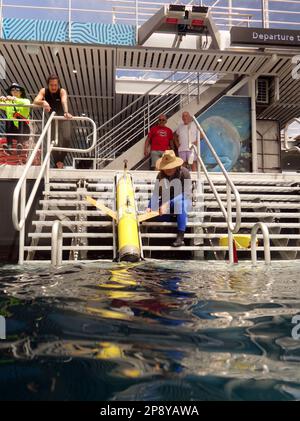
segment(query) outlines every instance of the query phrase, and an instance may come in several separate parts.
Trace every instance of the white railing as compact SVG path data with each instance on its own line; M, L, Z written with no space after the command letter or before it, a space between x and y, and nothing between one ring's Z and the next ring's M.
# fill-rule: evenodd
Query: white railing
M52 151L64 151L78 153L90 153L95 147L97 138L96 133L96 125L94 121L87 117L73 117L72 121L83 121L91 123L93 132L93 138L92 145L86 149L64 148L56 146L58 139L56 138L53 142L51 139L51 126L54 120L58 121L65 120L64 117L56 116L54 112L53 112L47 122L39 139L34 148L32 153L16 186L13 194L12 217L13 224L16 230L20 232L19 239L19 263L23 265L24 259L25 231L25 224L34 201L41 181L44 177L45 183L49 182L50 160ZM45 150L45 156L36 180L26 202L26 187L28 174L36 155L42 147L42 146L46 137L47 140Z
M47 19L62 20L68 22L68 35L69 41L72 41L73 31L73 22L97 22L108 23L129 24L133 25L137 28L146 21L162 7L167 4L178 3L174 1L109 0L99 1L99 6L95 5L94 1L90 6L88 0L85 1L83 7L78 7L74 6L73 0L67 0L65 6L61 6L61 2L56 6L30 4L30 0L24 4L20 4L16 1L0 0L0 37L3 37L3 18L8 17L15 17L19 18L25 16L32 19ZM294 29L299 28L300 6L300 1L296 0L261 0L261 7L245 5L245 0L236 1L232 4L232 0L228 0L227 5L220 5L220 1L207 0L200 3L209 7L211 13L217 25L221 29L228 29L232 26L250 25L254 27L282 27ZM181 0L179 3L189 5L199 5L199 0Z
M251 256L252 264L256 266L257 260L257 236L258 230L261 230L263 235L264 249L264 253L265 263L268 265L272 264L271 263L271 258L270 243L269 230L266 224L262 222L257 222L253 227L251 231Z
M156 122L158 115L163 114L170 115L190 103L192 99L200 98L201 89L208 83L214 83L223 75L214 73L200 74L193 72L191 73L184 73L181 80L169 82L165 79L157 84L157 85L117 114L114 117L98 128L98 132L104 132L104 134L98 138L95 153L95 157L98 164L112 159L123 151L132 143L146 136L151 126ZM150 95L150 93L155 91L163 83L167 85L165 89L161 91L159 95ZM144 103L144 105L130 112L139 102ZM175 72L170 75L173 76Z
M201 141L205 141L222 172L226 181L227 203L226 209L217 190L201 157L200 148L200 141L198 144L198 148L194 145L191 146L197 158L198 164L198 183L201 179L201 167L216 199L227 224L228 232L228 241L229 259L230 263L234 263L234 255L233 234L238 233L241 225L241 202L240 195L229 174L226 170L215 150L201 126L195 117L192 117L197 127L203 138ZM232 219L232 194L234 195L236 212L235 223Z

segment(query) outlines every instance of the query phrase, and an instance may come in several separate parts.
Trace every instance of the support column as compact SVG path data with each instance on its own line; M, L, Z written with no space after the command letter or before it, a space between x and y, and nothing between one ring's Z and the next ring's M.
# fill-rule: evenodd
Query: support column
M249 82L249 94L251 98L251 118L252 140L252 172L258 172L258 159L257 152L258 154L257 141L257 127L256 118L257 120L256 111L256 78L251 78Z

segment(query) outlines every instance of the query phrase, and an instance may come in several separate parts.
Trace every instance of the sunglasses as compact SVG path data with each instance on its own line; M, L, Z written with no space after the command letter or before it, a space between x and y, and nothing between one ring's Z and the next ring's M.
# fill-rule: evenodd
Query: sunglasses
M168 120L164 119L160 119L157 121L162 122L166 122Z
M12 88L11 91L16 91L20 92L22 90L19 88Z

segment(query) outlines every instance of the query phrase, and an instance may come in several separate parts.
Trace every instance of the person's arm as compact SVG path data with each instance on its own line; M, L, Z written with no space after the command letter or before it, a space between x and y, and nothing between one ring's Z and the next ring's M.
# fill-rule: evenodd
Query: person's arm
M64 112L64 117L67 119L72 119L73 116L69 113L68 108L68 98L67 93L65 89L61 89L61 101Z
M46 101L45 100L45 88L42 88L39 92L39 93L36 97L33 102L34 105L37 105L43 107L46 112L50 112L51 110L51 108L48 102Z
M177 132L178 131L174 132L173 138L173 142L177 149L178 149L180 145L179 138Z
M150 142L151 144L150 136L148 135L145 142L144 149L144 155L145 157L149 156Z

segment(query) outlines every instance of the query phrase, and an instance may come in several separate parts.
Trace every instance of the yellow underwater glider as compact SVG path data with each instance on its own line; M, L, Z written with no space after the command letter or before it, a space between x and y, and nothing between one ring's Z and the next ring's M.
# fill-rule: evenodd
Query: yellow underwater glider
M116 212L106 206L98 200L97 201L88 195L86 199L89 203L96 207L115 221L117 225L118 239L118 261L125 261L136 262L142 258L142 246L139 231L139 223L155 217L159 215L159 212L152 211L138 216L135 203L134 188L131 175L127 171L127 165L125 162L124 170L124 174L117 176L116 187Z

